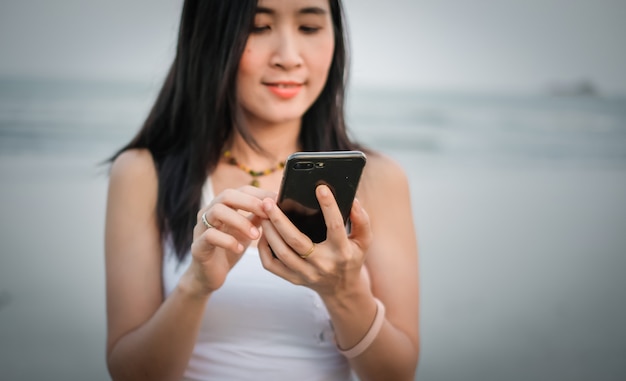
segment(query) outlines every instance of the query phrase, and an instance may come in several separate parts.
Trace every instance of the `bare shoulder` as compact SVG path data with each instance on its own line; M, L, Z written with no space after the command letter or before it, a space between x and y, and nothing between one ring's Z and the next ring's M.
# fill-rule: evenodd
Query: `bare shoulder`
M111 181L120 182L133 181L131 182L139 183L152 180L156 181L157 175L153 159L151 153L146 149L130 149L120 154L113 162L110 173Z
M123 152L116 158L111 166L108 197L108 203L109 217L119 216L129 218L138 218L142 220L153 218L158 195L158 180L156 168L151 153L146 149L132 149ZM111 213L119 209L121 213Z
M388 156L379 152L373 152L368 155L366 169L370 171L372 175L380 175L387 176L387 179L393 179L402 180L406 178L403 168L394 160Z
M377 200L388 199L394 195L401 196L406 196L408 193L408 180L404 169L393 159L379 152L373 152L368 154L367 162L363 174L362 185L359 196L368 204L376 204Z

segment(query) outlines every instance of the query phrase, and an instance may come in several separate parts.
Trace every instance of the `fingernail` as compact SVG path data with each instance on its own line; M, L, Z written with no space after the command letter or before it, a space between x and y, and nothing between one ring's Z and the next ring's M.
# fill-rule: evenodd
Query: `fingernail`
M324 185L320 186L320 195L324 197L328 196L329 192L328 187Z
M354 201L354 207L356 212L360 212L361 210L361 206L359 200L355 198Z
M263 200L263 207L264 211L268 212L272 210L273 206L273 203L269 201L265 200L264 202Z
M244 251L244 247L240 242L237 247L239 253L243 252Z
M253 239L257 238L259 234L259 230L255 227L254 226L250 229L251 237Z

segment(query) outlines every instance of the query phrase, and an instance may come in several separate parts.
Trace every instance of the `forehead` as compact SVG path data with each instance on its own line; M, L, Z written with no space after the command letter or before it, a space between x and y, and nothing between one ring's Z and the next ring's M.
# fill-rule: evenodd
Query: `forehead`
M329 0L259 0L257 4L257 8L264 8L273 10L277 12L292 12L296 13L303 9L314 9L316 8L324 10L330 14L330 9Z

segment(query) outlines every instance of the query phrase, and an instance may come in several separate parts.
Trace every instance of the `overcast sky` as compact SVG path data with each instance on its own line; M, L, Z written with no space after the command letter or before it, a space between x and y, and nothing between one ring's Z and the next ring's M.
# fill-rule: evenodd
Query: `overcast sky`
M626 0L344 0L351 34L353 63L352 84L372 86L405 86L426 89L542 91L551 83L591 79L605 92L626 94ZM0 0L0 76L41 76L160 81L172 57L182 0Z

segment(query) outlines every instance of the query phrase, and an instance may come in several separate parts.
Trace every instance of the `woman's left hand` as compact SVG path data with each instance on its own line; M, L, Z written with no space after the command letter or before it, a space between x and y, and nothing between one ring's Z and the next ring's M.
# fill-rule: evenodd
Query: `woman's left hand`
M325 241L314 245L307 236L298 230L277 206L274 200L268 198L263 200L263 207L269 219L262 221L263 235L258 245L262 263L266 269L294 284L307 286L323 296L337 296L348 293L363 286L364 277L362 270L366 252L372 240L372 235L368 215L355 198L350 212L351 226L351 234L347 234L341 213L330 189L324 185L319 185L315 191L322 211L327 229L327 237Z

